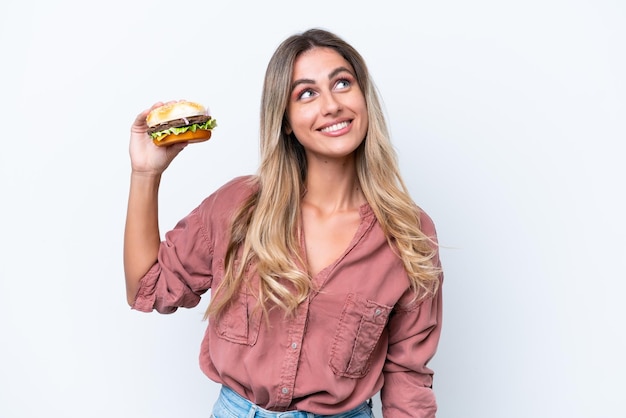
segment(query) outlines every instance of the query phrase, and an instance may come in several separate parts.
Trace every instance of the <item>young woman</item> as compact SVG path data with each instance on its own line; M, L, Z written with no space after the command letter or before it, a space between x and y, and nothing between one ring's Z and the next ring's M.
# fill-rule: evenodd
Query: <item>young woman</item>
M213 291L207 312L208 326L201 346L200 365L206 375L223 386L213 412L213 417L372 417L370 398L380 391L385 418L435 417L436 404L428 362L435 354L441 330L441 273L434 223L411 199L401 178L377 94L362 56L341 38L316 28L287 38L276 50L267 67L261 106L261 160L257 175L237 177L210 195L160 240L157 206L160 176L186 144L156 148L147 134L146 116L158 103L138 115L131 129L130 151L132 170L125 239L124 263L129 304L136 310L172 313L179 307L193 308L208 289Z

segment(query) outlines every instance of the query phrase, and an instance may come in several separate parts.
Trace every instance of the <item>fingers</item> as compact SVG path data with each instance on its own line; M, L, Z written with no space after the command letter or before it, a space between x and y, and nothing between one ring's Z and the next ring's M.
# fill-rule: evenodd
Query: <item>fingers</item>
M148 109L144 110L136 116L136 118L132 126L132 130L143 130L147 127L146 120L147 116L150 112L156 108L163 106L166 103L160 102L156 102Z

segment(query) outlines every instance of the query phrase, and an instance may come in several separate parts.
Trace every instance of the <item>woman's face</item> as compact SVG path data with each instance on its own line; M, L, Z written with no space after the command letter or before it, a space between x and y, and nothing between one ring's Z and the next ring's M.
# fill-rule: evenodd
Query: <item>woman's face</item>
M306 150L307 158L338 159L351 155L363 141L367 132L368 122L367 108L364 96L358 84L352 67L339 53L329 48L314 48L299 55L294 64L290 96L287 111L287 119L290 128Z

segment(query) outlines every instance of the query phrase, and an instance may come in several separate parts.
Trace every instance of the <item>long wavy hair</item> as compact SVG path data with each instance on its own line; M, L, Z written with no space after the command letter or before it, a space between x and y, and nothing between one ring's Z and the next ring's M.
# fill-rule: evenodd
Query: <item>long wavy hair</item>
M247 280L253 270L260 279L256 294L259 306L266 314L272 307L280 307L289 315L310 294L313 285L300 249L300 208L306 180L307 164L304 149L288 128L286 116L294 63L300 54L316 47L331 48L349 62L354 69L357 81L366 101L369 122L366 138L355 152L357 176L363 192L390 244L404 264L416 300L435 293L438 287L440 268L434 261L437 251L437 244L420 230L420 209L412 200L400 175L396 155L392 146L378 94L363 58L353 47L334 34L321 29L312 29L289 37L278 46L267 66L263 88L260 112L260 164L257 175L250 180L255 191L238 210L233 219L230 239L224 263L224 279L214 293L206 313L206 317L217 317L232 300L242 286L248 285Z

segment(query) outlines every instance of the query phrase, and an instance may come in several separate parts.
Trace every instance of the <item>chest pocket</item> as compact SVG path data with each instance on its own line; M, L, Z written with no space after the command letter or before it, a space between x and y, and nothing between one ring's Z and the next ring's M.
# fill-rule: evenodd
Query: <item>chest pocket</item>
M344 306L336 333L334 337L330 355L330 367L336 375L353 378L360 378L368 373L370 366L370 358L387 323L392 308L388 306L379 304L355 294L349 294Z
M238 292L234 301L226 308L217 324L217 332L220 337L231 342L241 344L252 346L256 343L259 332L261 318L261 314L260 310L254 310L254 306L256 299L251 296L248 291L244 289Z
M222 313L219 321L216 321L216 329L218 336L230 342L252 346L256 344L259 332L262 314L260 309L255 309L256 299L251 293L245 284L236 294L231 304L228 305ZM220 277L223 277L223 266L220 264Z

